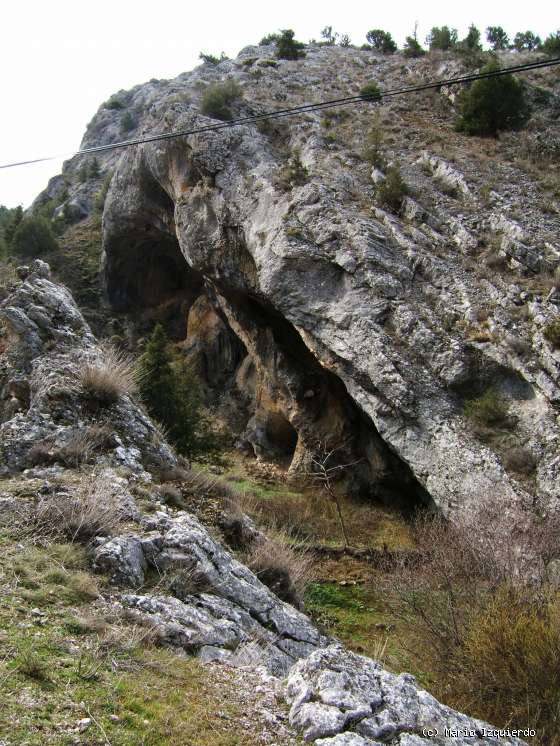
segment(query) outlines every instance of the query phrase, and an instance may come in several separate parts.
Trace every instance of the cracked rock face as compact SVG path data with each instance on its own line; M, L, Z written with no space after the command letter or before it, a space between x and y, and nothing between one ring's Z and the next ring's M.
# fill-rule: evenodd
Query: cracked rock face
M467 268L483 237L495 230L510 261L523 271L522 259L542 265L544 252L528 243L530 234L544 247L546 234L532 219L526 229L514 230L503 203L483 206L474 174L429 153L402 154L404 175L417 191L397 217L375 207L371 169L340 143L333 149L323 143L320 117L312 114L296 126L284 125L280 135L268 134L251 125L146 145L123 152L116 165L104 212L104 268L109 296L116 308L132 313L145 303L136 282L147 266L173 267L173 278L182 273L186 315L194 303L192 333L201 308L193 298L199 290L240 342L236 355L247 355L240 363L228 352L227 365L238 364L236 376L245 381L250 367L254 404L244 437L257 454L283 448L294 469L306 468L321 442L345 446L344 460L358 462L355 471L361 487L384 499L435 504L449 516L475 516L482 496L490 495L518 525L535 505L543 513L556 511L559 477L557 407L558 354L546 343L541 330L557 314L552 297L527 300L529 321L514 321L517 296L498 275L483 280ZM257 110L257 88L249 68L265 51L253 47L218 67L202 66L168 84L150 88L150 107L142 111L142 129L151 132L195 128L212 122L199 111L201 85L233 76L244 90L238 113ZM517 423L516 438L537 462L533 482L521 479L505 463L505 456L480 440L463 415L464 398L492 386L508 400ZM365 81L373 75L369 57L357 50L310 49L305 60L260 69L258 91L274 98L289 81L294 87L327 86L335 68L341 85L349 86L354 74ZM308 182L287 192L278 187L277 175L297 148L309 173ZM482 309L489 309L488 334L473 337L461 330L476 326ZM509 343L513 335L531 348L531 359L516 356ZM387 80L400 69L394 61L376 60ZM102 139L105 119L99 115L90 134ZM425 76L443 73L416 61ZM178 90L186 95L178 104Z
M174 595L122 594L121 603L154 627L159 637L169 644L192 652L207 647L223 649L223 655L229 656L241 646L256 642L269 668L277 673L285 671L293 662L325 642L324 638L304 615L288 604L281 601L247 568L236 560L216 542L194 516L182 512L174 519L164 513L142 519L148 534L117 537L99 544L94 551L94 561L98 568L110 573L113 582L135 588L142 586L149 568L171 578L169 586Z
M291 706L289 718L291 724L302 731L304 740L327 746L376 746L380 743L389 743L393 746L421 746L431 744L492 744L497 742L494 738L484 736L484 730L491 731L489 724L468 717L441 704L427 692L417 687L414 677L409 674L394 675L386 671L377 663L367 658L344 650L338 643L317 651L295 664L289 672L286 685L286 699ZM523 746L524 742L514 737L499 740L503 746ZM460 735L445 737L446 729Z
M4 473L47 464L63 465L73 452L69 449L82 442L83 449L75 458L88 458L87 447L95 449L96 463L109 466L124 466L138 473L144 473L149 464L174 465L175 457L169 447L158 439L156 428L141 408L127 396L121 396L116 403L102 411L93 407L77 386L80 366L102 359L102 352L68 290L50 279L49 266L37 259L25 273L25 277L0 304L0 472ZM98 430L90 429L104 423L103 438Z

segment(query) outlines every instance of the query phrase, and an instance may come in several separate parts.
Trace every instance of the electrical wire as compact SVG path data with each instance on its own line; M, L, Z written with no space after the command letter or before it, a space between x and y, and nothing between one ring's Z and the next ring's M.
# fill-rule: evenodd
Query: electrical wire
M53 160L66 156L95 154L153 142L162 141L208 132L220 131L265 120L281 119L287 117L341 106L368 103L378 103L387 98L434 89L440 89L456 85L462 85L480 80L506 75L522 73L537 69L560 65L560 57L507 67L482 73L477 73L415 85L380 91L374 95L361 94L267 112L260 113L227 121L186 130L166 132L83 149L60 155L22 161L0 165L0 169L4 169Z

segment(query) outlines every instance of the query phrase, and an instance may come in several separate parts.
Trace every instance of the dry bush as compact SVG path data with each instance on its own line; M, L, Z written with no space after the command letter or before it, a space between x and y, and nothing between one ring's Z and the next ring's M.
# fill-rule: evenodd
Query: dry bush
M255 545L245 558L245 563L257 576L264 583L280 598L298 608L302 607L302 600L305 589L313 578L313 568L315 561L313 553L307 548L299 546L296 551L291 545L289 538L284 534L278 534L272 539L268 539Z
M537 731L536 743L548 746L558 746L560 742L560 706L558 695L560 688L560 598L557 591L544 593L504 584L496 593L486 609L473 619L461 646L453 658L454 674L447 686L454 705L492 722L518 728L529 726Z
M504 727L524 728L529 724L539 732L538 744L557 746L560 720L557 692L560 685L560 593L547 582L548 565L559 553L560 523L553 519L534 521L524 537L515 542L503 535L498 541L490 541L479 529L492 520L499 531L507 528L497 505L494 512L482 510L469 525L451 526L441 518L420 517L413 524L418 556L413 566L402 561L390 578L394 609L402 624L415 630L415 648L412 652L433 675L435 693L452 706ZM516 525L521 521L518 516L513 519Z
M16 269L13 265L2 262L0 262L0 298L2 298L11 290L18 280Z
M125 511L113 489L112 478L109 474L102 474L97 476L85 475L80 483L71 494L52 493L41 497L34 503L21 508L17 514L13 514L10 528L12 532L21 537L48 539L52 541L87 542L96 536L106 536L112 534L113 530L124 517Z
M158 487L157 492L160 500L167 505L182 510L186 508L186 503L183 497L181 490L173 485L172 483L164 483Z
M114 438L112 429L108 426L95 424L81 429L73 430L69 438L65 444L57 447L51 439L36 442L31 448L28 454L28 461L33 465L54 463L58 461L69 466L78 466L84 463L88 463L95 459L95 455L114 446Z
M500 580L501 572L492 553L487 551L485 544L474 539L468 529L453 526L438 516L419 515L413 522L412 531L417 553L417 561L410 565L407 556L397 560L397 568L394 576L395 612L408 624L412 618L427 647L434 666L441 673L447 672L453 651L461 644L473 614L483 606L490 589Z
M101 347L101 357L93 362L87 361L82 362L78 372L78 378L81 390L92 399L106 405L114 403L122 396L135 394L138 388L139 376L134 359L126 353L105 342Z
M528 475L531 474L535 471L537 463L534 455L528 448L521 446L514 446L507 451L503 457L505 468L520 474Z
M189 596L212 591L212 586L207 576L194 564L183 566L169 573L164 574L160 580L158 586L183 601Z

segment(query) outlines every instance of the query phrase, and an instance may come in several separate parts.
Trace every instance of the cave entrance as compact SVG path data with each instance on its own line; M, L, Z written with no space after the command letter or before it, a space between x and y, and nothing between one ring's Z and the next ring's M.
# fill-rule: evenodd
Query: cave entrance
M185 338L188 309L203 290L203 278L199 273L190 268L181 252L177 239L170 235L152 229L143 234L133 234L122 237L117 245L112 245L110 254L106 254L105 269L106 293L114 311L125 313L134 318L134 325L140 335L152 328L154 322L162 322L170 338L177 341Z
M282 414L277 412L269 412L266 417L264 426L266 438L271 447L275 451L282 457L292 459L298 442L298 434L296 430L286 417Z

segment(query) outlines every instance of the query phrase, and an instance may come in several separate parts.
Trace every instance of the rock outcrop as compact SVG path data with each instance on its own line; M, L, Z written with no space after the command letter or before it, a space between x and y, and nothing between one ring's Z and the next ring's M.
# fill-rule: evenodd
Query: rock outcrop
M0 473L4 474L34 467L60 469L70 461L72 466L94 457L99 465L123 466L141 475L153 467L165 468L177 464L175 456L143 409L128 396L121 396L111 407L100 406L82 391L79 384L80 370L83 366L103 360L103 353L68 290L51 280L49 266L37 259L30 267L19 268L22 280L0 304Z
M228 554L196 519L187 513L181 513L174 517L162 513L152 517L146 516L142 522L147 534L118 537L99 543L94 552L94 561L99 568L109 573L115 583L136 588L143 587L146 573L150 570L168 578L167 586L173 593L124 593L120 602L156 630L159 638L169 644L193 652L200 651L207 659L210 654L219 659L232 659L246 645L256 645L268 667L277 674L286 672L290 665L327 641L303 614L277 598L254 574Z
M290 723L303 731L304 739L325 746L379 746L380 742L398 746L426 746L430 744L452 744L459 746L470 744L499 743L505 746L521 746L525 743L515 735L508 736L505 730L501 733L488 724L456 712L438 702L427 692L418 688L413 676L406 674L394 675L384 670L374 661L347 651L337 644L315 652L292 667L287 678L286 697L290 706Z
M288 460L293 470L304 468L322 446L340 448L339 461L353 464L355 489L397 504L435 504L449 516L475 516L485 495L500 507L508 531L527 522L533 510L549 515L556 511L559 479L557 415L559 356L542 332L557 315L555 292L522 290L536 270L545 274L559 263L560 251L554 231L559 221L549 213L543 218L540 194L508 157L487 172L475 168L468 139L452 132L449 114L432 114L430 101L414 101L427 120L424 130L416 122L399 125L385 147L388 160L398 164L412 192L398 217L376 206L370 166L358 153L372 121L370 109L307 115L267 127L251 124L196 134L113 152L102 169L115 168L104 211L104 270L108 296L115 310L133 317L145 312L165 313L173 330L188 330L187 348L212 369L207 378L232 395L242 386L249 401L243 442L257 454L274 453ZM406 77L432 78L457 72L461 62L435 58L402 62L353 49L310 48L304 60L259 64L270 53L266 48L248 47L234 60L200 67L171 81L153 81L119 97L134 115L136 134L195 129L216 122L200 112L201 91L215 82L231 78L239 83L243 96L233 104L235 116L271 109L281 100L297 105L310 88L326 98L338 89L348 96L371 78L388 87ZM482 439L463 414L464 401L491 388L508 403L512 427L500 438ZM102 107L89 127L83 146L114 140L113 112ZM436 127L445 127L458 155L454 164L425 148ZM296 153L308 172L307 182L288 189L282 175ZM483 246L494 246L508 272L482 271ZM529 480L512 468L508 454L517 447L535 467ZM386 103L383 127L405 119L407 102ZM64 167L67 175L77 171L84 158L75 158ZM545 108L534 116L555 127ZM451 106L446 89L440 109ZM522 147L512 137L503 147ZM483 180L494 174L493 189Z

